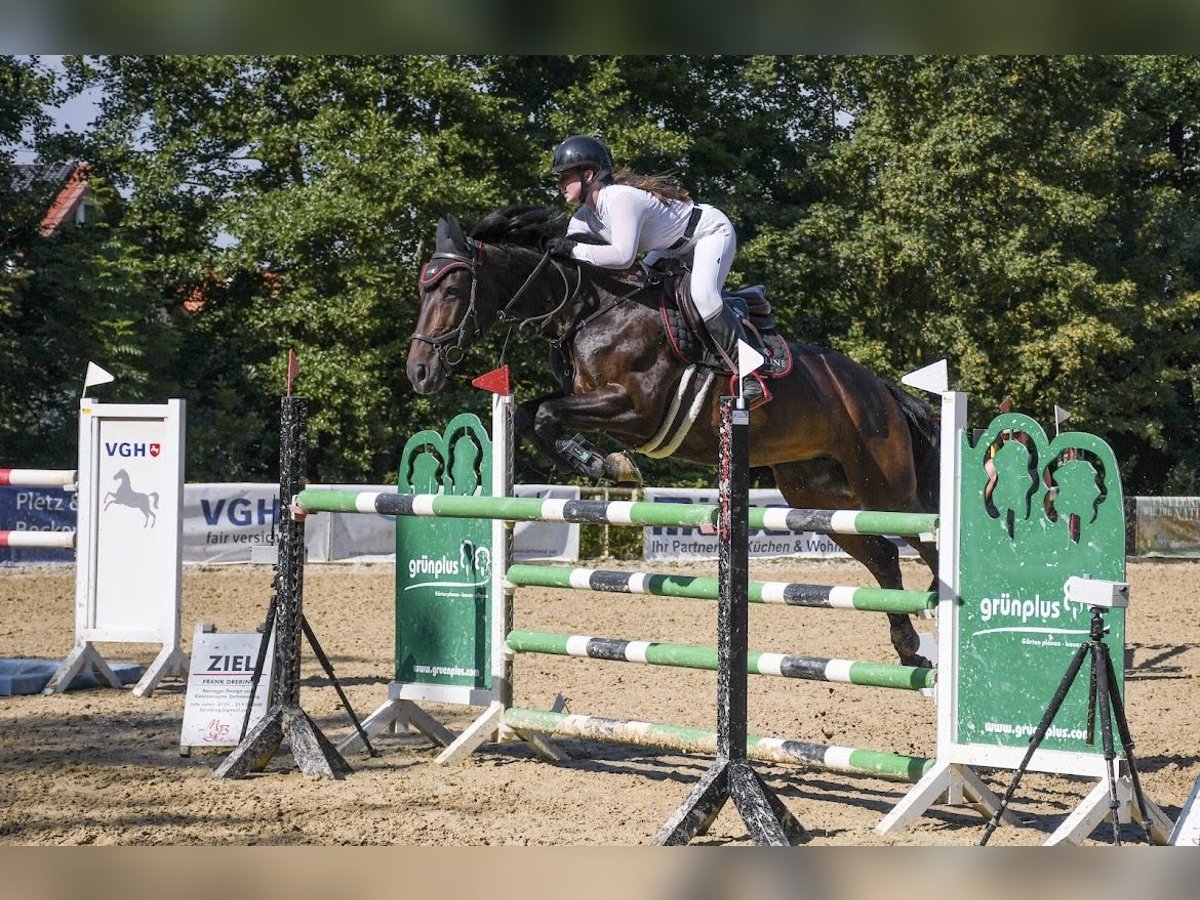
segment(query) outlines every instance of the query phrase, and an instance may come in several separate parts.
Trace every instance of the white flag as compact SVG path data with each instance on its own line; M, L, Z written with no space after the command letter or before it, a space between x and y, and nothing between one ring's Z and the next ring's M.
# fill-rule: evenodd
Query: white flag
M115 377L104 369L89 360L85 377L85 383L84 387L85 391L90 386L108 383L114 381Z
M902 383L930 393L941 394L948 391L948 371L947 360L943 359L907 374L900 379Z
M1054 414L1056 429L1058 428L1070 418L1071 414L1066 410L1056 405L1054 407Z
M744 341L738 340L738 370L739 380L757 369L765 362L765 358L750 345Z

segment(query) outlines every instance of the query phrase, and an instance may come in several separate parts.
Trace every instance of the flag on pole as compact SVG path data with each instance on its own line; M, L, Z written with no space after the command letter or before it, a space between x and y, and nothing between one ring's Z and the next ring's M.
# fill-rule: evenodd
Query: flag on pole
M472 386L503 396L511 396L511 392L508 364L472 379Z
M112 382L116 379L114 376L101 367L90 361L89 361L86 369L84 390L94 385L99 385Z
M1067 421L1071 416L1069 411L1055 404L1054 409L1054 415L1056 431L1056 434L1060 431L1061 425Z
M947 360L943 359L907 374L901 378L902 383L934 394L942 394L948 391L948 369Z
M289 348L288 355L286 379L286 395L291 397L293 383L299 372L299 365L298 358L292 348Z
M765 362L765 358L750 345L744 341L738 340L738 374L740 379L755 371Z
M744 388L742 380L747 375L755 371L765 362L765 358L750 345L744 341L739 340L737 345L738 357L737 363L738 367L738 396L744 399Z

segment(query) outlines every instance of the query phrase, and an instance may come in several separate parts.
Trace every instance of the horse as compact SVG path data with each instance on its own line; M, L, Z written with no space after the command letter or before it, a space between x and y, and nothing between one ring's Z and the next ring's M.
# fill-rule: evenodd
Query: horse
M119 483L116 489L108 492L105 496L103 509L107 510L111 505L115 504L129 507L141 511L144 517L143 527L152 527L156 521L156 514L154 510L158 507L159 496L157 492L144 493L136 491L131 488L130 477L125 469L120 469L112 477Z
M408 350L406 372L414 391L425 396L442 390L471 347L497 325L513 324L546 340L559 391L521 402L514 417L518 438L541 449L566 468L602 480L621 482L640 478L628 449L714 466L718 454L719 398L729 382L681 361L663 327L661 291L641 270L615 271L552 257L545 249L549 238L564 233L564 215L541 206L509 206L485 216L467 237L453 216L439 219L433 256L422 268L419 283L420 308ZM798 508L936 512L938 487L938 428L935 414L926 404L837 351L788 341L794 365L787 374L770 382L775 399L750 411L750 466L771 468L777 486L790 506ZM882 588L903 588L897 545L882 536L838 534L830 538L867 568ZM889 614L891 641L902 664L928 667L931 663L918 653L919 638L907 614ZM576 430L615 439L627 450L602 455L580 435L565 436ZM936 585L937 555L933 543L907 539L933 573Z

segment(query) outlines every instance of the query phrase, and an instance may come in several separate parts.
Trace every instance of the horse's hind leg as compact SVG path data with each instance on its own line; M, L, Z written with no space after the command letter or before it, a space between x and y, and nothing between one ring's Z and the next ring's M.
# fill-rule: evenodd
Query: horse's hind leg
M776 484L789 504L797 508L836 509L854 508L859 505L846 480L844 468L831 460L819 458L773 466ZM867 568L883 589L903 589L898 550L891 541L883 537L868 535L839 535L830 537L851 556ZM919 637L908 614L888 614L891 641L902 664L928 667L932 664L918 653ZM922 553L922 558L936 570L936 562Z

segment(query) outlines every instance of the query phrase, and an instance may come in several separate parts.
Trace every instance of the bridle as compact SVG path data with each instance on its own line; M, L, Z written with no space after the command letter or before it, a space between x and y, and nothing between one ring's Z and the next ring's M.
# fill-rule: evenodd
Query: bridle
M468 253L449 251L436 251L421 271L419 286L424 289L432 288L452 271L464 268L471 274L467 307L456 327L435 338L414 331L409 340L427 344L448 368L455 369L462 363L467 350L482 334L478 320L477 300L478 268L484 257L484 244L467 238ZM577 266L575 284L571 285L564 270L558 269L564 283L563 299L547 312L522 319L511 311L550 260L552 254L547 250L506 304L496 312L496 320L501 323L514 323L518 332L534 334L539 332L578 295L583 282L583 273ZM556 338L543 334L549 342L561 351L562 346L581 329L648 287L641 284L629 293L597 310Z
M480 335L477 312L477 268L483 254L482 245L472 241L474 252L470 255L447 251L435 252L421 271L419 286L424 289L431 288L451 272L464 267L470 272L470 284L467 308L457 326L434 339L416 331L411 335L410 341L419 341L431 347L444 364L452 369L461 364L467 349ZM471 325L471 334L467 333L468 321Z

